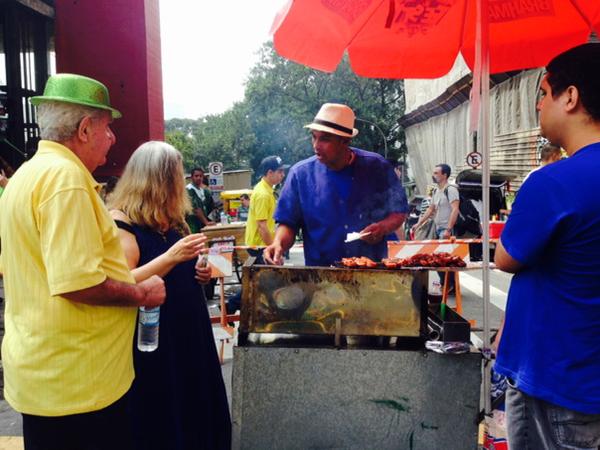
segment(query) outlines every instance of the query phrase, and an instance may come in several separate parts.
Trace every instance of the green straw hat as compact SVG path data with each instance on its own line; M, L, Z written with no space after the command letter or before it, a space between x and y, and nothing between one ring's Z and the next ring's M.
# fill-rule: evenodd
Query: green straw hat
M42 96L31 97L30 102L36 106L45 101L57 101L71 103L106 110L111 112L113 118L120 118L122 115L119 111L111 107L108 90L105 85L98 81L81 75L64 73L51 76L47 82Z

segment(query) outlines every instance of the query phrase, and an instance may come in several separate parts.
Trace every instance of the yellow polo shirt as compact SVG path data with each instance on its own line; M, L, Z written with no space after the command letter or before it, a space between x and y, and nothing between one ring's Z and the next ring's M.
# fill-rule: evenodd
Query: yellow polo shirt
M274 234L275 228L274 214L276 205L276 201L273 188L263 179L255 186L251 195L248 217L246 225L245 238L246 245L266 246L258 231L257 220L266 220L268 229Z
M5 307L5 335L2 345L2 356L5 384L4 389L5 399L19 412L42 416L57 416L94 411L112 404L127 392L133 380L132 344L136 314L136 308L93 306L69 301L60 295L101 284L107 277L133 284L134 280L128 269L115 226L98 193L99 186L79 159L67 148L57 143L41 140L37 154L15 173L0 200L0 236L2 244L0 271L4 273Z

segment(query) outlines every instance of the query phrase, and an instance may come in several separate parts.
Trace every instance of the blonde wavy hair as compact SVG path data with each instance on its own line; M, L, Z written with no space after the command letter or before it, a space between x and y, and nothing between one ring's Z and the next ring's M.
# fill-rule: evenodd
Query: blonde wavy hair
M151 228L157 231L165 231L171 228L175 228L183 234L189 234L189 228L185 220L185 214L191 211L191 204L185 186L182 157L179 151L169 144L159 141L149 141L137 148L131 156L109 202L109 209L119 209L128 216L133 223Z

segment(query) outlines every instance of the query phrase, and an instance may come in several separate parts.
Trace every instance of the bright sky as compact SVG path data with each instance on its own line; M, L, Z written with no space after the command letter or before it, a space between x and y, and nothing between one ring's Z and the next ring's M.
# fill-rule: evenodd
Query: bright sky
M287 0L235 0L231 1L215 0L160 0L162 52L163 93L166 119L177 117L194 119L208 114L225 112L236 101L243 99L244 83L251 68L257 60L257 53L262 43L270 39L269 33L274 17Z

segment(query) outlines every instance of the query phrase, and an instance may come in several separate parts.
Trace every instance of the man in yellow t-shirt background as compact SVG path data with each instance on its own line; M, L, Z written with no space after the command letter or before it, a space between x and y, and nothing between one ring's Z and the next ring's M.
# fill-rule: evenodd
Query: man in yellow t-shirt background
M277 201L274 190L275 186L281 183L285 176L285 172L290 166L284 165L280 157L273 155L263 159L259 167L259 172L262 176L260 181L254 186L250 201L245 233L245 243L249 246L256 246L261 248L247 250L250 255L256 257L255 263L264 264L262 254L264 247L272 243L275 232L274 214ZM231 314L240 309L241 301L241 291L229 299L227 305L227 313Z
M32 98L31 103L37 106L37 119L42 139L34 156L15 172L0 199L0 238L3 244L0 256L0 270L3 274L5 295L5 335L2 345L5 398L14 409L22 413L25 449L70 449L87 450L105 448L124 450L131 448L130 419L128 413L127 395L134 377L132 348L137 306L158 306L164 302L165 288L162 279L156 276L136 284L128 268L115 225L98 193L100 186L90 174L106 161L106 155L116 140L110 126L113 119L122 115L110 105L107 87L94 79L72 74L58 74L49 78L42 96Z
M285 175L285 170L290 166L283 164L282 159L278 156L268 156L262 160L258 170L262 176L260 181L254 186L251 198L245 235L245 239L246 245L263 247L272 244L275 231L275 226L274 215L276 204L276 199L274 191L274 187L282 182ZM251 251L253 255L259 257L262 252L262 250L257 253Z

